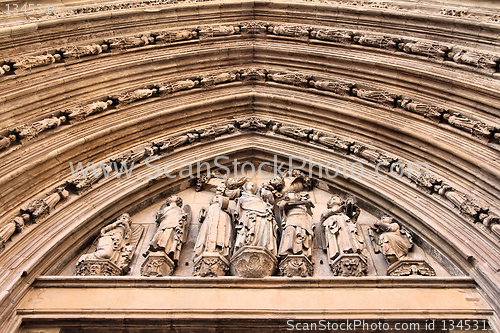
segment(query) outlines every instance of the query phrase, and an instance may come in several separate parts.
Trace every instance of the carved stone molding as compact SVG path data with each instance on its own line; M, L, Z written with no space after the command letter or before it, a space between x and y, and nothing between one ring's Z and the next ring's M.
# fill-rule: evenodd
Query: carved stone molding
M229 261L218 253L203 252L199 257L195 258L194 263L194 268L193 275L203 277L213 277L222 276L226 275L229 270Z
M232 275L247 278L261 278L273 275L276 271L278 262L277 258L270 253L268 249L252 246L244 246L233 255L230 262L230 270Z
M152 252L148 254L146 259L143 263L141 267L141 276L157 277L168 276L172 276L175 268L175 264L165 253L161 252Z
M388 276L408 276L412 275L431 276L437 276L435 271L426 260L422 259L401 259L394 263L388 268L387 273Z
M353 276L358 277L367 275L367 264L365 259L358 254L343 254L332 262L331 267L332 271L335 276Z
M77 264L76 271L75 275L82 276L119 276L123 274L122 269L112 262L108 260L89 259L89 260L82 261Z
M301 277L305 277L312 276L314 272L314 267L310 260L306 256L302 255L288 255L280 262L279 266L280 276L292 277L296 276Z

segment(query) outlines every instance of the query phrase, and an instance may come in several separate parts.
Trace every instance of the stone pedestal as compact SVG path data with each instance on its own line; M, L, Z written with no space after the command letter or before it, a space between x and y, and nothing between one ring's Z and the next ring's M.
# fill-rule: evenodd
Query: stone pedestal
M305 277L312 276L314 270L313 265L310 260L306 257L302 255L289 255L284 259L282 260L279 266L280 275L290 277L296 276Z
M203 252L199 257L195 258L194 263L194 269L193 276L209 277L213 277L222 276L226 275L229 270L229 261L218 253L208 252Z
M148 255L141 267L141 276L152 276L156 277L169 276L173 274L175 267L175 263L163 252L153 252L148 254Z
M435 276L436 274L434 270L430 265L425 259L401 259L394 263L388 268L387 273L388 276L408 276L412 275L431 276Z
M85 260L78 263L76 267L76 275L81 276L118 276L123 275L123 271L116 265L109 260L105 260L89 259L90 260Z
M364 276L367 274L367 264L365 259L358 254L342 254L331 263L331 268L334 275L339 276L357 276L355 277Z
M277 268L277 258L271 254L269 250L261 247L248 246L244 246L233 255L230 262L230 270L232 275L247 278L261 278L273 275Z

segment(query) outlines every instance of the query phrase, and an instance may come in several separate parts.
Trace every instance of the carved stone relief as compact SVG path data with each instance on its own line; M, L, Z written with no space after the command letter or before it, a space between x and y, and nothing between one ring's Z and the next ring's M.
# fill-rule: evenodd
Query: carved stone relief
M189 205L183 205L183 200L178 196L172 196L167 199L165 204L160 207L160 211L156 214L155 218L158 228L150 243L148 252L144 254L146 259L141 268L141 275L146 276L163 276L172 275L180 257L180 253L183 245L187 240L188 233L191 220L191 209Z
M76 269L76 275L88 276L99 275L113 276L126 274L129 270L129 264L134 253L135 249L143 231L143 225L138 225L132 226L129 214L123 214L114 222L101 229L100 236L97 241L96 248L94 252L82 255L78 261Z

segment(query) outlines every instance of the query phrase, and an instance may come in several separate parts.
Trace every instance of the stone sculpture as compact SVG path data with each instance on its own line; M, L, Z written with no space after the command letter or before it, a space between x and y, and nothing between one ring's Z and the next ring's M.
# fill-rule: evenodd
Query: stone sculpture
M67 118L71 120L80 121L84 119L90 115L101 112L109 108L113 104L113 100L107 100L104 102L100 101L96 102L86 105L78 107L73 108L66 111Z
M48 129L54 128L59 126L66 121L66 117L62 116L60 117L53 117L44 119L36 122L32 124L28 124L17 127L13 130L22 143L31 140L36 137L42 132Z
M273 206L262 199L258 193L259 189L256 183L252 182L245 182L241 195L238 199L235 214L235 220L236 236L233 255L230 264L233 275L244 277L263 277L272 275L276 269L277 265L277 227L273 212Z
M129 214L122 214L116 221L101 229L94 252L82 255L78 261L76 268L76 275L89 276L99 275L110 276L117 276L126 274L129 270L129 264L144 228L140 225L137 225L132 228L131 221Z
M77 176L67 182L70 187L71 187L79 193L80 193L91 188L91 186L99 181L103 177L107 177L112 170L112 166L108 163L103 163L105 164L100 164L85 175L80 171Z
M325 29L321 29L315 30L315 29L311 31L311 36L312 38L316 38L322 40L326 40L334 42L347 43L351 42L354 34L350 31Z
M287 125L279 122L275 122L272 128L273 132L287 136L295 139L308 140L309 136L309 134L313 131L310 129Z
M341 80L320 80L314 81L313 80L309 81L309 83L312 87L313 86L318 89L330 91L340 95L349 95L351 91L355 86L355 84L354 83Z
M155 39L157 44L169 43L179 41L185 40L189 40L197 37L198 35L197 30L184 29L182 30L167 31L157 32L155 34Z
M77 59L86 56L94 55L99 54L103 52L103 48L101 45L93 44L92 45L78 46L69 46L59 49L61 50L58 51L63 53L64 58ZM107 45L104 45L104 49L107 49Z
M266 120L255 117L251 117L235 122L240 129L246 129L251 131L264 130L262 131L267 130L269 124L269 120Z
M329 135L325 133L317 131L314 131L310 136L312 141L317 142L329 148L339 151L343 151L347 152L350 150L350 146L354 145L353 141L346 140L338 137Z
M203 277L208 276L216 277L217 276L226 275L229 269L229 261L234 242L234 231L232 215L235 210L235 204L228 197L217 194L212 199L208 208L202 208L199 220L202 224L200 228L194 250L195 254L194 265L194 275Z
M174 270L178 263L182 246L187 240L188 233L191 220L191 209L189 205L183 205L183 201L181 197L175 195L167 198L166 203L161 206L159 212L155 215L155 220L158 225L158 228L150 243L148 252L145 253L146 259L141 268L141 275L146 276L168 276L173 274Z
M320 220L322 231L322 247L327 253L328 259L334 275L347 276L361 276L366 275L367 269L366 255L364 252L364 242L356 224L359 208L350 200L344 200L338 196L334 195L329 200L327 204L327 208L321 215ZM351 214L351 219L347 214Z
M128 92L124 94L117 97L116 98L120 104L129 104L135 101L148 98L154 95L157 91L157 89L148 89L144 88L146 89L138 89L133 91L129 93Z
M451 50L451 46L442 44L426 42L408 42L410 43L401 44L400 47L404 52L409 53L422 55L430 57L445 57L447 53Z
M10 62L14 62L13 67L16 69L25 70L37 67L45 66L53 63L61 59L61 56L58 54L53 55L49 54L44 55L34 56L28 56L22 57L18 59L11 59Z
M384 216L372 226L370 233L376 253L382 252L389 265L386 275L397 276L416 275L431 276L435 276L435 271L425 259L418 259L408 258L409 251L413 246L413 242L411 234L405 229L400 226L392 217ZM375 234L371 231L375 230Z
M160 151L164 151L169 152L180 146L187 145L197 140L199 135L195 133L188 132L188 133L172 138L167 138L157 141L153 142L153 146L157 147Z
M401 107L407 110L421 115L425 117L436 121L440 120L442 116L447 110L443 108L414 101L409 98L405 97L400 102Z
M35 222L50 213L56 206L59 202L65 199L69 196L69 192L63 187L58 187L55 191L43 199L36 199L28 203L25 207L21 208L21 213L29 215L31 220Z
M279 266L280 274L288 277L297 276L307 277L313 274L312 254L314 235L314 225L312 219L312 209L315 205L307 198L307 194L301 194L293 192L288 192L283 196L283 200L278 205L281 217L283 231L278 252L281 262Z
M126 49L144 46L150 44L154 42L154 38L148 35L143 35L138 37L133 36L127 37L122 37L110 39L106 40L105 43L108 44L111 49Z
M296 25L292 25L288 26L280 26L268 27L269 31L276 35L288 36L293 37L297 37L308 38L310 29L302 26Z
M354 36L354 41L355 41L362 45L370 46L385 49L393 49L397 48L398 44L400 41L400 39L392 37L382 36L367 35L363 35L361 36Z
M16 140L16 136L14 135L9 135L5 137L4 136L0 136L0 150L8 148L12 143L13 142Z
M9 222L5 225L0 228L0 251L5 247L5 243L10 240L11 237L16 233L20 233L23 229L27 221L29 221L30 217L28 214L24 214L16 217Z

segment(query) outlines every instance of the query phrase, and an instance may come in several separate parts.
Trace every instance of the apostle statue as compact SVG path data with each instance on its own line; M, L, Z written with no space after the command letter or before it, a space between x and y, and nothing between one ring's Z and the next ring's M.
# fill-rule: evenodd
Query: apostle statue
M283 229L281 241L278 252L278 254L282 260L280 264L280 274L288 276L311 276L313 272L312 259L312 255L314 235L314 226L312 218L312 209L314 205L308 198L307 192L303 194L292 192L288 192L278 204L281 215L282 225Z
M153 252L164 251L173 261L177 263L179 259L182 246L187 239L191 214L189 205L183 206L183 201L181 197L175 195L167 198L166 203L161 206L159 211L155 217L155 221L159 226L149 246L149 251Z
M322 231L322 247L327 252L329 263L335 275L350 276L357 276L366 275L366 256L364 252L364 243L358 230L356 222L359 210L352 201L352 199L344 200L335 194L329 200L327 204L327 208L322 214L320 220ZM347 214L351 215L351 219Z
M400 225L390 216L384 216L377 222L376 222L372 228L375 229L378 236L378 241L375 242L376 247L375 248L376 252L382 252L390 265L397 261L406 257L413 245L411 236L405 229L401 229Z
M237 217L236 226L237 232L234 251L237 251L244 246L253 246L265 248L276 257L277 253L276 237L277 229L276 222L274 218L272 205L262 199L258 194L259 188L255 182L248 182L243 186L243 190L237 204Z
M198 276L214 276L225 275L229 268L229 259L234 242L234 230L232 216L235 210L235 203L227 197L217 194L212 199L208 208L202 208L200 215L199 221L201 225L195 247L195 263L194 274Z

